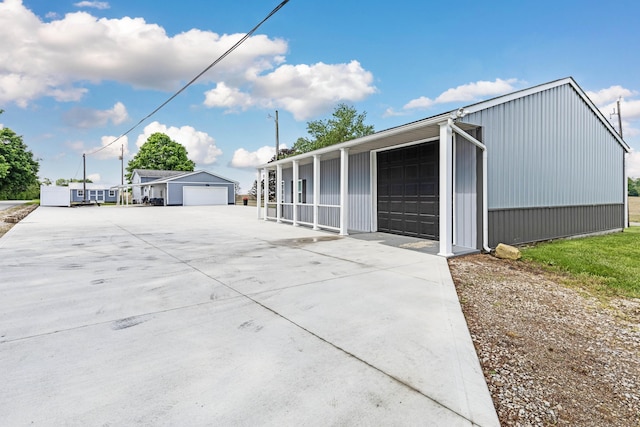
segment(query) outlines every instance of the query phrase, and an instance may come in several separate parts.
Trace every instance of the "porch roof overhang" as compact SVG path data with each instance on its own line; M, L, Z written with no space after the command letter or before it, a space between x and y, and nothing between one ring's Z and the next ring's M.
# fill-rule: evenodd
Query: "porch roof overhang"
M273 170L279 165L287 165L295 161L300 165L312 163L315 155L321 156L323 160L340 157L340 149L348 148L350 154L354 154L390 148L413 142L436 138L440 137L440 124L451 118L455 118L457 109L449 112L379 132L359 138L309 152L289 157L258 166L258 169L266 169ZM477 128L477 125L466 123L456 122L457 126L466 131Z

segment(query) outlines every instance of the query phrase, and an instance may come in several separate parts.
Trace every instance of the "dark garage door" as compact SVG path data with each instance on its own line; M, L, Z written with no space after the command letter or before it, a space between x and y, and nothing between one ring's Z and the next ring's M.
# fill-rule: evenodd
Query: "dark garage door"
M378 231L436 240L439 236L439 177L438 173L439 157L439 148L438 141L421 144L377 153L377 182Z

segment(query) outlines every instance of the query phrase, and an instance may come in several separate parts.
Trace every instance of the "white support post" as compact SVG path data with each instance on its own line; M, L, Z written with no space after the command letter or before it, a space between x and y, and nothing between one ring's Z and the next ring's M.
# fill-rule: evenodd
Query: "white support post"
M313 157L313 230L319 230L319 220L318 216L319 214L320 192L320 155L315 154Z
M261 174L262 171L258 171L257 173L256 188L256 196L257 218L261 220L261 199L262 199L261 195L262 191Z
M296 160L292 160L292 169L293 179L292 186L293 186L292 190L293 200L292 199L293 205L293 217L292 215L293 226L298 226L298 191L299 169L299 162Z
M281 223L282 213L282 205L281 205L283 198L281 180L282 182L282 165L278 163L276 170L276 219L278 223Z
M453 193L452 164L453 157L452 148L452 130L449 121L440 123L439 156L439 251L438 255L448 257L453 255L452 235L453 225L453 209L452 205Z
M348 235L348 215L349 211L348 200L348 180L349 152L349 148L341 148L340 151L340 231L339 235Z
M629 227L629 223L628 192L628 180L627 157L627 153L623 152L623 191L624 197L623 195L624 201L624 223L622 228L625 229Z
M264 167L263 172L264 179L263 186L264 201L263 220L267 221L268 210L269 192L269 171L265 168Z

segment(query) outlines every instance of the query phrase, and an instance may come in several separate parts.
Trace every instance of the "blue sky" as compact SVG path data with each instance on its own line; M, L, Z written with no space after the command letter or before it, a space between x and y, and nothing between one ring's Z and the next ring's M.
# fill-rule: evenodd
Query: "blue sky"
M279 110L280 143L289 146L306 133L306 121L327 118L338 103L346 103L367 112L367 122L382 130L523 88L572 75L608 118L617 99L621 96L624 138L634 150L629 158L629 175L640 176L640 2L623 0L610 5L600 1L473 2L375 1L363 2L291 0L249 40L159 112L120 141L93 154L141 120L232 45L279 4L280 0L234 0L162 2L146 0L79 1L7 0L0 2L0 94L1 124L15 130L41 161L40 178L82 178L82 154L87 152L87 175L97 182L116 184L120 181L119 149L123 143L127 162L150 133L161 131L186 146L197 167L237 180L246 192L255 178L254 166L268 160L274 154L275 124L268 116Z

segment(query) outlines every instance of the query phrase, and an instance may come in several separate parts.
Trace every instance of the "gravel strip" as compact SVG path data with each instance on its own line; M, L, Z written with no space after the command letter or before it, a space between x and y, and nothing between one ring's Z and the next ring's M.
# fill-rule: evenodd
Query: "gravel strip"
M591 296L586 291L561 286L562 277L535 268L523 262L499 260L485 254L450 259L450 268L479 359L502 426L539 426L560 425L583 426L640 426L640 300L611 300L603 302Z

